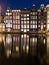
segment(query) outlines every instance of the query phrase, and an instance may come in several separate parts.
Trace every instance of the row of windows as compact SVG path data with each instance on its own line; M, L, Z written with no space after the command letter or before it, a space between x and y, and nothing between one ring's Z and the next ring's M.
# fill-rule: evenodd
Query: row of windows
M20 25L13 25L13 29L20 29Z
M21 25L21 28L29 28L29 25Z
M28 17L30 15L28 14L21 14L21 18L23 16L24 17Z
M30 19L37 19L37 16L30 16Z
M29 20L29 18L21 18L21 20Z

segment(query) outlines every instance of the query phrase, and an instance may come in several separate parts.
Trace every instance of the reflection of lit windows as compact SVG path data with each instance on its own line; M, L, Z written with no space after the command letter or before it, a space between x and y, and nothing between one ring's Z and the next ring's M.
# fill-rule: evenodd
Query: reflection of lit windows
M11 50L7 50L6 53L7 53L7 57L9 57L10 54L11 56Z
M19 50L19 47L17 45L16 47L16 52L20 51Z
M23 35L20 36L23 38Z
M10 37L6 37L6 43L10 44L12 42L12 38Z
M29 49L29 45L27 45L26 47L26 51L28 54Z
M24 37L26 37L26 34L24 34Z
M46 41L44 38L44 43L45 45Z

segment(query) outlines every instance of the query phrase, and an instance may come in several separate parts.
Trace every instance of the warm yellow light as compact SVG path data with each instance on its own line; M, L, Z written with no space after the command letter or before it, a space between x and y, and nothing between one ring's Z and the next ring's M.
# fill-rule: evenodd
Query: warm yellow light
M0 36L0 41L1 43L3 38L1 34Z
M17 45L16 47L16 51L19 51L19 47Z
M26 49L27 54L29 50L29 46L27 44Z

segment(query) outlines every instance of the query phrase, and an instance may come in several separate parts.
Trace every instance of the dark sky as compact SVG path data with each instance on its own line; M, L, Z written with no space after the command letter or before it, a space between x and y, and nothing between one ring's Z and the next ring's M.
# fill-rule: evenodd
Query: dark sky
M5 12L6 8L9 7L12 9L18 9L16 8L20 9L27 8L31 9L33 4L35 4L37 9L41 8L40 7L40 4L45 4L43 5L49 4L49 0L0 0L0 4L2 7L2 12Z

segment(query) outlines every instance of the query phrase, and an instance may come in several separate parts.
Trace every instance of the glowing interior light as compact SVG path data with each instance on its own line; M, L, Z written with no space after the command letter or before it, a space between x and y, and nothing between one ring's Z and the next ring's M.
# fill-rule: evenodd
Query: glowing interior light
M27 44L26 49L27 54L29 50L29 46Z
M47 24L47 28L49 28L49 24Z
M19 51L19 47L17 45L16 47L16 51Z
M7 50L6 53L7 53L7 57L9 57L10 54L11 56L11 50Z
M34 43L34 39L33 37L33 41Z
M44 38L44 45L46 41L45 40Z

